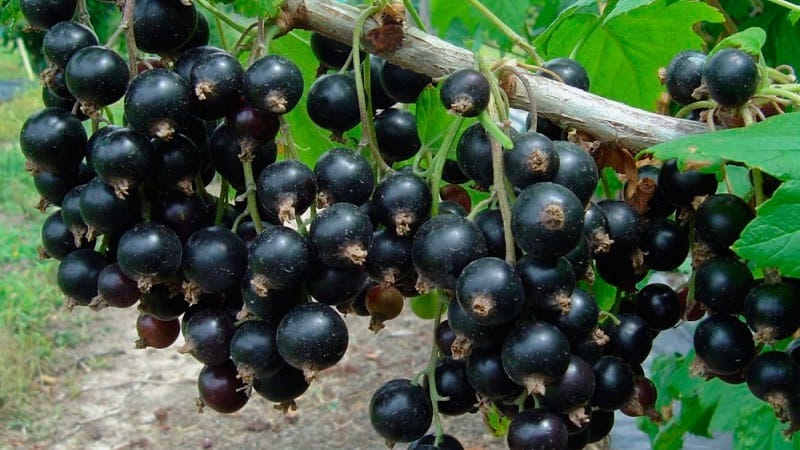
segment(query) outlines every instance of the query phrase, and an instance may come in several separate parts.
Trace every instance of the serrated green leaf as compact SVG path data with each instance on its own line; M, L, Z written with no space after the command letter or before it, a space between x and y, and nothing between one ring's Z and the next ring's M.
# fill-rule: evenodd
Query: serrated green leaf
M782 426L775 418L771 406L762 402L752 404L739 411L739 419L734 429L734 441L736 449L759 450L789 450L796 449L800 440L796 435L791 441L782 436Z
M725 48L737 48L754 56L759 56L767 38L767 34L763 29L756 27L751 27L729 36L720 41L708 55L711 55Z
M619 0L610 10L605 16L605 21L610 20L619 15L624 14L639 7L648 5L654 2L656 0Z
M607 17L600 16L592 5L581 4L565 10L552 26L535 41L535 45L546 59L572 55L586 67L591 81L591 91L602 96L620 101L643 109L654 110L659 96L663 91L656 75L659 68L666 66L674 55L683 50L701 48L704 42L692 29L695 24L702 21L721 22L724 18L716 9L697 1L682 0L670 2L666 0L656 0L650 3L638 1L622 2L623 12L606 11Z
M762 267L777 267L783 275L794 277L800 276L800 180L790 180L784 182L767 202L762 204L757 210L757 216L743 231L739 240L734 243L733 250L743 258L752 260Z
M800 141L797 137L797 131L800 127L800 112L775 116L748 127L690 136L657 145L649 150L654 153L656 158L664 160L678 158L681 162L689 160L698 163L712 163L720 158L744 163L750 167L758 168L782 180L800 179L800 159L790 156L794 153L800 151Z

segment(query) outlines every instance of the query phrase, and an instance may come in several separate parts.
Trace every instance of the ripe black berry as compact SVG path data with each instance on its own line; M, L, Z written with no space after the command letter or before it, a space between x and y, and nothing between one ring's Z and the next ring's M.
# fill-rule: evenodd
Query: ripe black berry
M703 263L697 270L694 283L695 293L695 298L712 311L720 313L737 314L741 312L746 295L753 285L753 277L748 267L742 262L736 259L728 258L714 258Z
M130 75L128 67L122 57L112 50L99 46L91 46L80 49L70 58L65 70L65 80L70 93L84 104L88 104L94 107L102 107L113 103L122 98L126 91Z
M747 203L739 197L731 194L722 193L709 196L699 207L695 216L696 237L710 246L716 251L724 252L738 239L743 229L754 217L754 213Z
M283 114L292 110L302 97L304 83L300 70L295 63L285 57L276 55L268 55L254 62L248 69L245 75L244 88L245 97L249 103L259 109L277 114Z
M565 254L574 248L577 244L583 230L583 222L584 212L582 203L571 191L560 185L548 182L542 182L530 186L521 193L514 204L511 223L514 236L518 245L529 254L538 259L553 259Z
M78 305L88 305L97 294L97 280L100 272L108 263L104 255L89 249L78 249L64 257L59 264L57 275L57 283L60 290L68 299L67 306Z
M658 330L665 330L671 328L677 324L680 319L682 312L682 306L675 291L670 287L664 284L658 283L654 283L646 286L639 291L636 298L636 314L644 320L651 329Z
M380 75L380 83L386 93L394 100L401 103L414 103L419 95L426 86L430 84L431 78L425 75L417 73L387 62L383 66Z
M388 164L405 160L415 155L419 149L421 145L417 129L417 122L415 116L408 111L392 108L388 108L375 117L375 130L378 147L383 158Z
M483 236L475 224L461 217L452 215L441 215L432 218L423 224L417 232L412 245L412 258L414 265L420 276L426 282L448 288L454 288L458 278L464 268L471 262L486 255L486 245Z
M180 2L175 2L168 0L141 0L136 3L134 12L133 23L134 34L137 46L145 52L160 54L168 53L180 47L190 39L195 33L198 21L198 13L193 5L187 6Z
M429 217L432 202L431 193L426 183L420 178L410 173L402 172L397 172L386 177L377 187L373 196L373 200L378 218L382 224L400 236L412 235L417 229Z
M233 55L223 52L208 55L196 62L191 70L189 81L194 94L192 98L192 110L195 116L208 120L218 119L236 110L244 81L244 70L239 62Z
M270 377L256 378L253 383L253 387L257 393L272 402L283 404L294 404L293 400L302 395L309 388L309 383L305 378L303 372L287 364Z
M182 244L175 232L163 225L153 222L149 223L141 223L126 231L121 237L117 247L117 259L123 272L130 278L145 284L164 280L175 274L180 267L182 256Z
M479 185L485 187L491 186L493 182L493 176L491 160L491 144L484 128L480 123L475 123L467 128L462 134L456 147L458 166L464 174L473 180Z
M339 70L345 65L353 47L335 40L316 32L312 32L310 38L310 46L312 51L320 63L320 66L326 69Z
M449 75L442 84L440 91L440 99L446 110L465 117L477 117L487 106L490 99L490 85L484 76L479 72L472 69L461 69Z
M60 108L46 108L31 115L24 123L20 132L20 145L22 152L29 161L34 173L38 171L45 171L57 174L77 173L79 163L83 159L87 142L86 132L80 120L67 111Z
M544 449L553 450L566 449L568 438L567 428L563 420L557 415L542 409L531 409L520 412L513 418L508 430L507 441L510 450Z
M428 393L423 387L414 385L409 380L399 379L394 379L381 386L374 394L369 404L370 418L373 427L377 433L390 442L409 442L421 438L430 426L432 419L432 407Z
M356 89L354 80L350 76L342 74L329 74L318 78L310 88L307 99L307 108L309 116L314 123L321 127L340 134L352 128L360 122L360 115Z
M113 187L117 196L124 198L130 191L149 179L157 165L159 154L146 136L134 130L126 128L120 128L105 133L93 142L91 158L93 167L99 179Z
M314 173L317 186L319 203L324 207L337 202L346 202L356 205L360 205L367 201L372 194L375 185L373 171L367 159L358 153L345 148L335 148L326 152L318 159L314 168Z
M185 243L183 251L183 270L188 283L185 287L187 298L191 301L197 298L200 292L209 293L222 293L232 289L238 287L247 267L247 250L243 241L234 233L227 229L214 226L199 229L193 233Z
M190 353L199 361L205 364L212 365L222 364L230 358L230 343L235 331L235 326L227 311L214 308L205 308L197 311L188 318L184 316L183 332L186 342L180 351L184 353Z
M458 278L456 286L456 296L464 311L472 317L478 323L489 325L496 325L513 321L518 317L524 305L525 295L522 282L514 269L501 259L492 257L484 257L476 260L467 265Z
M232 362L228 360L217 365L205 365L198 376L198 388L201 400L203 405L207 406L220 413L232 413L239 410L246 404L249 399L241 379L238 378L236 367Z
M274 327L264 322L258 321L247 321L237 328L230 343L230 355L238 370L239 375L245 383L252 384L253 378L263 378L275 375L285 364L278 353L275 335L276 331Z
M165 139L170 139L179 128L179 123L189 114L192 96L189 83L174 72L163 69L154 69L142 73L132 80L125 96L124 103L124 111L130 127L138 130L148 135Z
M447 397L447 400L442 400L438 401L438 406L439 410L442 414L453 415L460 415L470 411L477 405L477 399L475 391L468 381L466 373L466 363L462 360L455 360L451 358L446 358L437 364L435 371L435 379L437 392L443 397Z
M749 326L756 334L756 339L761 342L771 342L792 336L800 326L800 300L796 286L785 282L772 284L762 283L752 288L747 294L744 301L742 313Z
M710 97L722 106L731 107L737 107L748 101L757 90L759 79L759 71L753 57L741 50L733 48L724 48L708 58L703 69L702 79L708 88Z
M306 238L293 230L282 226L275 226L267 228L257 236L249 248L249 267L252 276L251 283L254 289L260 296L265 296L271 289L290 289L298 287L306 277L310 266L310 250Z
M276 340L280 356L290 365L303 371L308 379L312 379L316 373L334 365L344 356L348 343L348 332L345 322L337 312L329 306L318 303L305 303L291 309L281 321L277 328Z
M634 392L634 373L629 364L618 356L603 356L593 367L595 382L595 390L590 403L602 410L609 411L620 408L630 399Z
M49 62L50 62L61 68L66 67L67 63L75 52L85 47L97 45L98 41L97 37L92 29L82 24L71 21L64 21L56 24L50 28L44 37L42 45L42 51Z
M701 52L692 50L688 50L679 53L671 60L666 70L666 77L665 82L667 90L674 101L682 105L687 105L700 99L693 96L694 91L701 85L702 79L702 71L706 61L706 55Z
M694 346L697 357L704 363L707 373L723 375L733 374L745 368L756 355L755 346L751 333L746 324L735 317L725 314L716 314L700 322L694 333Z
M511 379L517 383L526 387L529 393L546 394L546 389L545 385L553 382L563 375L569 365L570 357L570 348L566 337L554 326L546 322L522 323L513 329L504 342L502 349L502 361L504 369Z
M77 4L77 0L21 0L18 5L23 15L30 25L37 28L44 29L48 29L59 22L71 20L75 12Z
M545 63L542 67L553 72L560 77L563 82L568 85L585 91L589 91L590 83L588 75L584 67L578 62L569 58L555 58ZM556 79L553 76L545 71L541 71L536 74L551 79Z
M559 157L550 139L536 132L529 132L518 136L513 139L514 147L509 151L504 151L504 167L506 175L514 186L522 189L534 183L552 180L558 171L559 165Z
M305 164L295 160L284 160L269 165L261 171L256 182L257 196L261 207L271 215L279 218L282 222L293 221L297 215L302 215L310 206L316 195L316 186L314 174Z

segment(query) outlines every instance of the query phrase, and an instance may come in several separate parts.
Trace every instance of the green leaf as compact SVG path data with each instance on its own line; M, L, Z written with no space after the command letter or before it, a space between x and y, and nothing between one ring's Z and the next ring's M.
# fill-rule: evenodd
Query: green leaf
M752 404L738 412L739 419L734 430L734 441L737 449L758 450L791 450L796 448L800 439L796 436L791 440L787 440L782 434L782 425L775 419L774 414L770 406L762 402Z
M702 21L721 22L723 18L719 11L701 2L682 0L675 1L657 0L651 2L639 1L619 1L611 11L605 10L605 17L598 14L596 6L581 2L563 11L553 25L534 42L546 59L571 55L585 66L591 80L591 90L596 94L648 110L654 110L659 95L664 91L656 75L659 68L666 66L674 55L683 50L701 48L704 42L692 29L695 24Z
M757 216L743 231L740 238L733 246L733 250L743 258L752 260L762 267L777 267L783 275L794 277L800 276L800 180L784 181L770 199L757 208Z
M236 0L233 2L234 10L238 13L247 17L257 17L262 16L271 17L275 17L280 11L281 6L287 1L285 0Z
M751 27L729 36L719 42L709 54L711 55L725 48L737 48L754 56L759 56L767 38L767 34L763 29L756 27Z
M649 150L654 153L655 157L663 160L677 158L681 161L692 161L696 163L712 163L721 159L741 162L752 168L758 168L782 180L800 178L800 159L789 155L800 151L800 141L797 137L797 131L800 127L800 112L778 115L748 127L718 131L718 132L689 136L657 145Z
M792 25L796 25L797 23L800 18L800 11L792 10L788 16L788 18Z
M494 402L489 403L488 411L485 414L486 421L494 435L499 437L501 436L505 436L508 430L511 420L500 412Z

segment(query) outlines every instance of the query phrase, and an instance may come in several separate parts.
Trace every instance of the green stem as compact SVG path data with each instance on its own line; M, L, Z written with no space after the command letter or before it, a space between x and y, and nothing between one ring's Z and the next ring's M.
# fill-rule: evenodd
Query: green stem
M512 213L511 206L506 189L506 182L503 165L504 161L503 151L498 141L491 139L492 164L493 172L493 190L498 200L503 225L505 246L505 261L514 268L516 262L514 239L511 227L511 219Z
M791 84L796 81L796 77L791 74L787 74L776 69L771 67L767 67L766 71L770 79L771 79L778 83L783 84Z
M245 42L249 36L250 37L253 31L257 26L259 22L255 22L249 25L248 25L246 29L241 33L239 37L234 44L230 51L237 56L249 46Z
M261 221L258 209L256 194L256 187L253 169L252 165L252 161L242 162L246 185L247 208L252 219L257 233L261 233L263 231L264 227Z
M367 99L361 65L360 42L361 37L366 20L374 14L381 10L381 6L371 6L361 13L354 24L352 44L352 55L359 108L362 126L362 141L361 146L365 146L365 141L377 166L379 172L384 174L390 172L391 168L383 159L377 146L377 141L375 133L371 109L369 109Z
M412 0L403 0L403 3L406 10L410 15L416 26L423 31L427 32L427 28L424 22L416 9L411 1Z
M299 156L296 145L291 132L291 126L286 118L284 114L279 115L280 131L285 159L298 160Z
M261 44L264 51L264 55L270 55L270 46L272 41L281 31L281 27L273 24L266 31L264 35L263 41Z
M711 100L703 100L701 101L693 102L679 110L675 115L676 118L683 118L691 112L697 109L708 109L712 108L716 106L715 102Z
M240 33L244 32L247 28L244 26L239 24L233 20L224 12L216 8L212 4L205 0L195 0L198 4L208 11L217 18L233 29Z
M790 2L786 0L766 0L777 5L782 6L788 9L796 11L800 11L800 5L795 4Z
M206 189L202 174L198 173L200 174L197 174L194 181L195 185L198 195L204 198L208 198L208 193Z
M432 157L430 150L424 146L415 154L412 165L412 170L415 175L425 178L428 174L430 172ZM422 168L421 164L423 157L427 163L427 168Z
M237 232L239 226L244 219L249 216L249 211L246 209L238 215L234 221L231 231L235 233Z
M449 149L454 143L464 119L462 116L456 116L456 120L451 125L445 138L440 148L434 157L432 165L429 172L431 193L432 193L432 203L431 216L438 216L439 206L439 186L441 179L443 168L447 158L447 153Z
M225 212L225 208L228 204L229 198L229 190L230 185L228 179L222 178L220 190L220 194L218 199L217 204L215 219L215 225L219 226L221 223Z
M762 90L758 93L768 95L773 95L790 99L794 104L800 105L800 95L790 91L776 87L771 87Z
M215 20L218 34L222 48L222 49L227 51L229 48L227 43L227 39L224 32L221 19L219 17L215 16L214 18Z
M433 293L437 300L436 313L433 322L433 330L431 342L431 350L430 357L425 372L428 382L429 395L433 411L433 417L435 433L435 440L434 445L440 445L444 430L439 411L438 402L441 398L437 390L435 380L436 367L439 360L439 353L436 341L436 330L441 320L444 309L444 304L441 300L440 290L436 289Z
M467 219L472 221L476 217L478 213L488 208L496 199L493 191L492 195L473 206L470 212L467 217Z
M541 64L545 62L538 54L533 46L529 44L526 40L507 25L490 10L483 5L479 0L467 0L467 2L475 8L490 22L495 26L516 45L524 50L528 55L532 57L537 64Z
M491 118L485 110L478 117L478 119L488 134L499 143L503 148L508 149L513 148L513 143L509 137L503 132Z
M604 311L600 311L599 316L599 321L610 320L616 325L620 325L622 323L621 322L615 315L610 312Z

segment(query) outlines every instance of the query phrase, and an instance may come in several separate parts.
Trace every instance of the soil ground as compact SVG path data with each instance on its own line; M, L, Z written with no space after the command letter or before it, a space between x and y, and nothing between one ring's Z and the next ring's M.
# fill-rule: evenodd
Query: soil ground
M350 316L346 318L351 335L347 354L338 365L321 373L320 377L297 402L297 414L285 415L261 397L254 395L246 407L232 415L222 415L208 409L201 415L195 405L196 381L201 365L190 356L178 354L177 348L183 341L181 337L170 349L134 349L136 310L107 309L92 315L86 327L94 338L73 350L74 365L66 373L53 377L43 376L42 381L49 385L42 404L36 406L39 418L28 435L21 431L5 442L10 448L59 449L386 449L385 444L369 425L368 404L374 391L384 382L397 377L409 378L424 368L429 352L430 322L415 318L409 311L387 324L387 328L376 334L368 330L368 318ZM467 449L505 449L504 439L492 437L479 414L444 419L446 431L458 437Z

